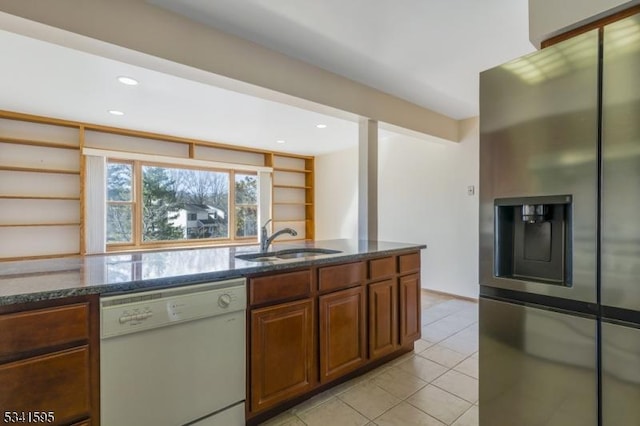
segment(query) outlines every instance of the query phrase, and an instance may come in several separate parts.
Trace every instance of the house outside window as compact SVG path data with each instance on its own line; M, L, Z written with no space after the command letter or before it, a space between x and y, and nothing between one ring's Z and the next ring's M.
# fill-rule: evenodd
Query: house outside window
M204 240L222 243L232 243L238 240L245 242L257 241L258 181L256 173L231 170L200 169L169 165L151 164L139 161L124 162L107 161L107 243L109 249L121 249L142 247L151 245L158 246L186 245Z

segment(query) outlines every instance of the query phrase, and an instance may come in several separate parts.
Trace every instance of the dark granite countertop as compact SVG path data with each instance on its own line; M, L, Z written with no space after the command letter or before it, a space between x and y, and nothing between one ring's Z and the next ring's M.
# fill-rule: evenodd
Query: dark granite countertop
M353 261L372 256L381 256L401 252L427 248L425 244L400 243L376 241L340 240L326 240L297 244L276 244L272 250L281 250L304 247L334 249L342 252L305 258L262 262L247 261L236 258L238 254L257 252L258 246L201 248L70 257L41 260L30 260L0 263L0 305L6 305L90 294L113 294L138 290L150 290L158 288L179 286L245 276L258 273L284 270L312 265Z

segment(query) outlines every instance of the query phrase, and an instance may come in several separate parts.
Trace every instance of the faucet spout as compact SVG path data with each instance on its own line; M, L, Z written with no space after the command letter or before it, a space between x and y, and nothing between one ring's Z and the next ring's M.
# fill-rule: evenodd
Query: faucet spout
M297 230L290 228L284 228L280 230L275 232L270 236L268 236L267 225L273 219L269 219L261 228L261 235L260 248L261 252L267 252L273 240L279 236L284 234L288 234L292 236L297 236Z

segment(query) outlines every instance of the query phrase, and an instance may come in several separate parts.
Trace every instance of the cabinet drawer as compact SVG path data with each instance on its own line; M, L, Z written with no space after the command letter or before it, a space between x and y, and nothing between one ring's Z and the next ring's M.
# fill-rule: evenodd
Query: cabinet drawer
M250 279L250 304L254 305L308 296L311 290L311 274L310 270L299 271L254 278Z
M420 269L420 252L415 252L417 253L412 253L404 255L399 255L399 273L415 272Z
M329 291L337 289L351 287L362 283L364 276L364 262L356 262L347 264L324 267L319 269L319 291Z
M368 261L368 276L370 280L380 279L385 278L392 276L396 273L396 266L394 257L387 257Z
M0 365L0 407L6 410L15 411L37 411L54 412L56 425L69 423L70 421L89 416L91 391L90 386L89 365L90 361L88 345L2 365Z
M73 342L85 341L89 336L89 303L83 303L78 304L0 315L0 360L13 356Z

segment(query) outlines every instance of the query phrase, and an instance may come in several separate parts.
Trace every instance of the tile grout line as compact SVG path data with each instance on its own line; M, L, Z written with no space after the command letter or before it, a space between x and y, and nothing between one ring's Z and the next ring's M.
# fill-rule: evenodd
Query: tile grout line
M476 377L456 369L460 365L470 359L477 361L477 348L470 354L459 352L441 343L477 325L477 320L469 324L439 340L435 341L423 339L419 339L429 345L421 351L408 353L401 359L392 364L386 364L379 367L379 372L364 380L358 380L362 377L352 379L354 383L340 393L332 394L328 399L301 413L293 413L294 407L288 411L292 416L291 421L297 421L304 426L309 426L299 415L316 409L335 399L354 411L368 421L364 425L377 424L375 420L390 412L404 402L411 407L442 424L450 426L454 424L477 405L478 401L473 402L435 384L434 382L451 371L478 382ZM449 423L445 422L409 402L410 399L430 385L450 396L471 405ZM341 397L355 387L370 381L376 387L398 400L376 417L371 419ZM372 381L387 370L397 367L401 371L421 380L424 384L405 398L400 398ZM427 381L412 372L403 370L399 366L415 358L417 356L447 370ZM421 354L437 346L465 357L450 367ZM466 310L464 307L426 324L421 324L421 329L437 322L454 316ZM436 302L427 308L423 308L422 312L452 300L460 300L453 297ZM284 421L282 425L290 422Z

